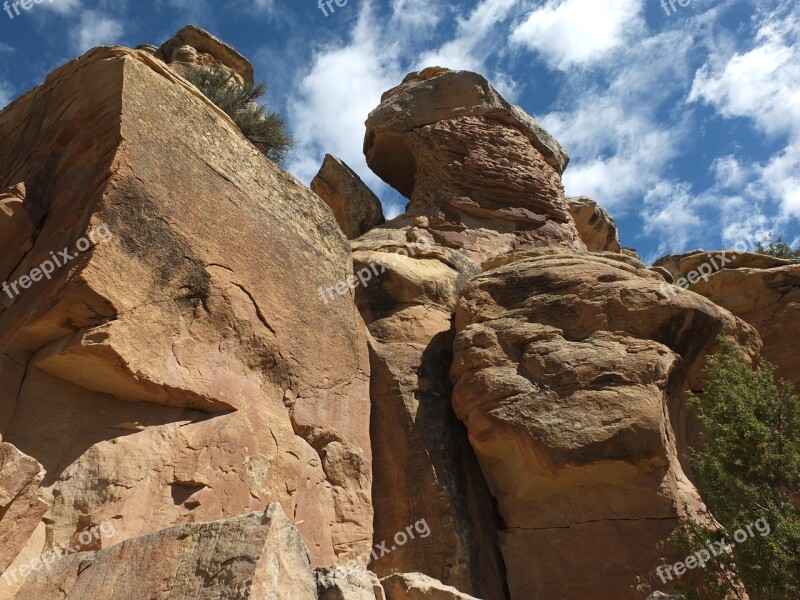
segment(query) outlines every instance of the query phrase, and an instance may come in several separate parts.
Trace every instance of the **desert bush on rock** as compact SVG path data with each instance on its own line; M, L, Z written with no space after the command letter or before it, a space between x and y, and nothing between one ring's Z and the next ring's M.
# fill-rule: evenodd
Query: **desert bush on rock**
M231 117L243 134L248 139L266 155L277 163L282 164L293 142L282 117L257 101L266 94L266 83L252 84L239 84L231 71L218 65L208 69L197 68L187 73L187 79L193 84L211 101Z
M702 495L713 515L724 526L730 544L730 534L761 518L767 519L770 527L770 535L756 535L733 548L736 566L753 600L783 600L800 597L800 400L789 383L774 377L775 367L762 358L754 369L749 362L736 357L729 350L709 357L707 364L708 384L702 396L691 396L690 402L704 427L703 448L693 453L691 461L699 481ZM686 523L679 537L691 550L706 546L709 536L698 523ZM719 586L723 578L719 569L709 579L709 587Z

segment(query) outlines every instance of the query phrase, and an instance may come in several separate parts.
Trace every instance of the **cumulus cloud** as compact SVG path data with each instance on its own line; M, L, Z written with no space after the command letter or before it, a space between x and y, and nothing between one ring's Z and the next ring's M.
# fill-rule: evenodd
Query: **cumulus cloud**
M575 65L589 64L604 59L611 51L620 47L642 27L641 15L645 0L605 0L601 2L594 0L548 0L545 4L535 9L512 32L510 38L513 44L521 44L539 53L551 67L563 70Z
M346 42L321 45L315 53L310 67L301 77L288 102L289 121L292 125L297 146L287 168L307 183L317 171L325 153L332 153L342 158L380 195L390 200L385 207L388 217L393 217L402 210L403 201L367 168L363 154L364 121L371 110L378 105L383 92L399 84L407 72L436 64L453 68L467 68L483 71L483 59L496 46L486 35L506 16L515 4L515 0L482 0L465 17L460 18L452 39L433 46L431 32L436 29L440 15L446 14L446 5L430 0L401 0L394 3L388 21L377 18L373 4L367 0L360 8L357 21ZM514 91L514 81L499 74L501 91ZM500 40L506 32L500 32Z
M123 35L124 29L121 21L91 10L82 12L79 23L71 31L71 37L75 51L84 52L91 48L101 45L113 45L119 42Z
M774 10L764 12L757 24L756 34L752 47L742 51L731 52L728 44L713 45L710 59L697 71L688 101L709 104L724 118L744 118L753 124L757 130L772 137L785 137L788 145L768 159L744 164L737 160L735 174L737 183L745 184L746 197L754 202L766 199L778 204L779 212L773 220L778 228L791 219L800 219L800 7L782 3ZM729 159L717 163L726 172L732 164Z
M1 109L8 105L15 97L14 88L7 82L0 80L0 109Z

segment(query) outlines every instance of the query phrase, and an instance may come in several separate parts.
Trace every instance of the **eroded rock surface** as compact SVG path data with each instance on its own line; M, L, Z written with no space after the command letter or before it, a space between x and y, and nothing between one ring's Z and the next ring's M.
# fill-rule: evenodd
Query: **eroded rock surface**
M355 239L385 221L380 201L355 172L340 159L328 154L325 158L320 170L310 184L311 189L332 209L337 222L348 239Z
M764 345L764 357L778 367L777 375L791 382L800 390L800 299L800 261L777 258L762 254L730 251L710 253L697 251L686 255L664 257L655 263L671 271L675 279L688 278L687 289L706 297L752 325L758 330ZM679 288L674 288L675 293L680 293Z
M685 390L702 388L703 357L719 348L716 340L719 335L733 342L744 357L753 357L761 347L756 330L700 296L686 294L667 301L658 294L661 277L614 254L585 254L552 248L518 254L514 261L478 276L464 288L456 313L457 334L452 372L454 408L469 430L469 436L506 526L501 541L512 599L586 598L602 588L604 599L645 599L652 590L667 591L653 572L659 564L680 561L680 551L665 544L687 504L693 515L703 508L699 496L683 472L679 456L685 449Z
M479 74L431 67L419 73L411 73L401 85L385 93L379 106L368 116L364 150L369 167L411 201L407 215L429 217L429 229L436 243L459 250L478 263L513 250L552 245L584 249L564 197L561 175L568 162L567 155L554 139L520 109L509 104Z
M63 557L34 573L15 597L19 600L40 600L44 598L126 600L141 600L192 597L200 600L225 598L231 600L317 600L317 594L309 555L299 533L287 519L279 505L273 503L264 511L215 522L178 525L150 535L131 539L105 550L79 553Z
M213 521L262 509L279 501L303 534L315 566L333 564L372 548L369 362L363 323L352 305L322 306L315 289L346 277L352 267L349 247L328 209L316 195L276 167L243 138L227 116L147 52L100 47L54 71L43 84L0 112L2 228L9 217L23 227L18 237L31 242L9 248L7 282L19 281L64 249L73 257L13 296L3 294L0 327L0 436L45 467L39 494L52 505L45 517L47 544L61 544L88 527L112 520L116 534L106 545L149 534L180 523Z
M229 70L240 83L252 85L254 81L254 72L252 64L236 50L204 29L193 25L189 25L180 30L177 34L152 53L157 58L161 59L180 75L184 75L188 70L199 68L209 69L217 65Z
M356 303L370 330L372 418L372 438L374 470L375 541L395 549L385 556L382 551L370 566L380 577L399 572L420 572L485 600L506 598L502 560L498 551L496 535L499 524L494 507L463 429L450 406L449 372L453 336L451 315L463 284L478 271L474 264L459 252L431 242L424 217L403 217L373 230L353 243L354 271L366 282L355 287ZM423 518L430 531L399 546L393 538Z
M38 488L45 475L42 465L30 457L25 455L9 443L0 442L0 573L6 570L23 550L40 523L42 517L50 507L38 496ZM4 581L0 581L0 589L8 583Z
M621 252L621 248L616 223L606 210L595 201L587 197L566 197L570 212L574 220L579 234L587 249L592 252Z
M405 573L392 575L381 580L386 596L386 600L478 600L472 596L462 593L450 586L446 586L435 580L420 573Z

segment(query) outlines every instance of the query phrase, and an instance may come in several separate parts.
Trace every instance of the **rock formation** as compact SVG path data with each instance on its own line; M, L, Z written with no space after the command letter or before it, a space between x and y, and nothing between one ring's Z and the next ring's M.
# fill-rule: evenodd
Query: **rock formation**
M385 221L380 201L355 172L340 159L328 154L325 158L320 170L310 184L311 189L332 209L337 222L348 239L355 239Z
M587 197L567 197L566 200L571 214L575 222L579 235L589 251L594 252L621 252L621 248L616 223L606 210L595 201Z
M655 264L669 270L676 282L683 277L686 288L709 299L754 326L760 335L764 345L763 356L778 367L777 375L791 382L800 391L800 289L800 261L777 258L763 254L730 252L721 259L719 253L696 252L660 258Z
M561 175L570 160L561 146L530 117L517 107L510 105L479 74L431 68L407 76L401 85L385 93L379 106L368 116L364 150L368 164L379 176L411 200L407 215L429 217L429 230L438 244L459 250L478 263L496 255L527 248L554 245L584 250L564 196Z
M130 539L109 549L74 554L55 560L47 567L40 568L29 578L16 596L17 600L40 600L44 598L130 600L185 597L189 594L198 599L262 600L317 600L316 587L308 553L301 537L277 503L269 506L266 511L215 522L178 525L147 536Z
M33 240L29 245L10 247L4 281L19 281L63 249L74 258L12 299L4 295L0 320L1 438L42 464L47 473L38 493L51 507L46 516L47 543L61 544L87 527L112 519L117 533L108 544L153 533L177 523L212 521L261 509L277 500L300 529L316 567L346 560L372 548L372 526L368 351L362 323L352 306L323 306L315 289L348 276L351 263L349 248L327 207L314 194L262 156L217 108L146 52L101 47L53 72L43 86L25 95L0 114L2 181L14 210L0 213L1 231L10 219L24 226L17 238ZM76 252L92 237L98 241L84 252Z
M664 544L688 505L693 515L701 512L702 502L683 471L678 453L685 448L685 390L701 388L703 357L717 349L717 335L737 344L743 356L753 357L761 347L756 331L714 304L692 294L663 300L656 294L663 280L621 255L581 253L555 248L520 253L509 263L481 274L464 288L456 313L453 406L464 422L506 526L501 539L512 598L583 598L602 587L610 598L643 598L662 585L654 573L657 566L681 560L681 552ZM578 571L582 575L570 578L566 573Z
M479 74L434 68L411 74L368 116L364 150L372 170L411 200L407 212L385 224L377 199L344 163L328 155L311 191L263 156L220 109L179 75L220 64L242 83L253 83L251 63L211 34L190 25L160 47L98 48L68 63L0 113L0 242L0 504L0 600L52 598L256 598L312 600L576 600L588 597L642 600L675 590L654 575L659 566L682 558L668 539L681 518L704 511L684 460L698 430L685 404L687 390L702 390L704 358L725 338L748 360L762 349L786 372L797 373L792 361L798 264L750 255L693 287L699 293L664 294L672 279L704 258L696 254L647 269L633 250L621 249L613 219L589 198L565 199L561 176L570 159L558 143L521 109L509 104Z

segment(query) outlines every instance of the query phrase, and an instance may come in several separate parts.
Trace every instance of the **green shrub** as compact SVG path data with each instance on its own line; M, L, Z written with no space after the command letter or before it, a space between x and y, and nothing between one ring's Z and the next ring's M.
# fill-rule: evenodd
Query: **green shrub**
M748 361L735 357L729 347L725 352L708 357L707 365L708 385L702 397L691 396L690 402L704 428L703 449L692 453L691 462L698 478L702 495L711 512L730 534L764 517L772 530L768 536L757 535L735 546L734 553L738 570L753 600L784 600L800 597L800 433L800 400L788 382L774 380L775 367L762 358L754 370ZM679 537L689 547L700 550L708 537L697 523L687 523ZM709 587L720 584L720 571L711 574Z
M759 253L785 259L796 259L800 258L800 248L793 249L791 246L780 237L774 242L770 241L766 246L760 241L757 246L756 252Z
M233 77L233 73L218 65L209 69L196 68L190 71L186 78L193 84L211 101L232 118L245 137L279 165L284 162L286 155L293 145L293 141L281 116L257 101L265 95L267 89L265 83L240 85Z

